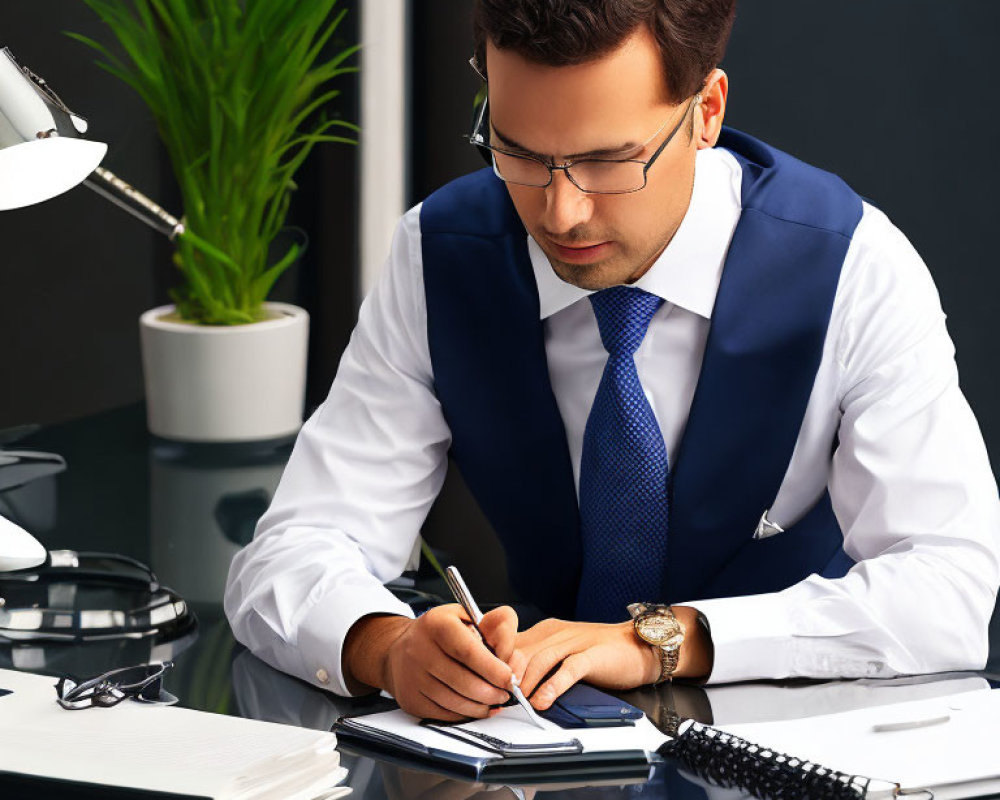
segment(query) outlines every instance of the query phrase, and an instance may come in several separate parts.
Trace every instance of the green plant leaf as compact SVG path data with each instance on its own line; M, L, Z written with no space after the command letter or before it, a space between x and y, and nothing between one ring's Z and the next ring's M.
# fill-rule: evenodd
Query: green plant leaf
M431 549L425 539L421 536L421 551L423 556L431 565L439 576L443 579L447 581L445 571Z
M322 51L326 43L337 29L347 13L347 9L342 9L327 26L325 30L315 39L310 50L306 56L305 63L310 64L314 63ZM349 48L340 55L345 58L352 54Z
M252 296L259 297L263 302L277 278L297 259L301 249L298 244L293 244L282 258L274 265L265 271L252 282Z
M347 13L329 0L83 0L112 33L114 46L70 31L69 36L102 56L101 67L133 88L151 109L180 189L187 232L176 240L175 261L184 283L172 293L183 317L207 324L238 324L259 318L261 304L277 277L295 260L291 250L276 264L266 262L271 242L284 225L295 187L294 176L317 143L355 143L356 124L327 117L342 88L331 82L357 70L348 60L358 52L356 44L327 53Z
M317 130L311 133L300 136L287 143L281 150L276 152L279 157L284 156L285 153L306 142L317 142L322 141L348 143L349 144L357 144L357 140L345 137L334 136L325 134L324 131L332 127L346 127L352 130L358 130L357 127L339 120L330 120L320 125Z
M191 230L186 228L180 236L198 250L204 254L219 261L222 265L230 269L236 274L241 274L240 266L231 258L219 249L195 234Z
M113 65L122 71L126 71L125 65L110 50L100 43L93 39L82 34L74 32L64 31L65 35L92 48L102 54Z

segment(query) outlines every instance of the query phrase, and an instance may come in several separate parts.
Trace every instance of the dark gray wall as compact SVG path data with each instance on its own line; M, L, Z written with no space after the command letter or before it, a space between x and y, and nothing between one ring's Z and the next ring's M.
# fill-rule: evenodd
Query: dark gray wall
M996 470L1000 463L1000 327L993 309L1000 286L993 236L998 205L994 189L1000 179L1000 163L990 155L998 143L996 105L982 92L993 71L1000 21L1000 4L979 0L938 3L927 0L854 0L820 4L770 1L743 4L725 64L733 79L729 122L843 177L858 191L879 206L912 241L934 276L957 350L961 384L981 424Z
M3 390L0 394L0 426L63 419L136 399L141 395L137 320L140 312L154 304L157 260L167 260L170 252L158 246L156 235L81 186L42 205L0 213L0 334L3 344ZM96 66L88 49L62 35L63 29L102 36L93 14L79 0L42 0L34 2L8 2L0 5L0 45L8 46L19 60L44 77L70 107L91 122L89 137L111 144L105 165L154 197L162 197L164 187L158 142L152 121L138 97Z
M167 290L176 283L169 242L82 186L41 205L0 214L0 338L3 343L3 390L0 394L0 428L31 422L45 423L74 418L133 402L143 394L138 338L138 316L149 307L169 301ZM76 31L111 44L111 34L81 0L7 0L0 4L0 44L49 82L72 109L91 121L90 137L111 145L104 165L175 213L181 212L176 186L148 110L128 87L96 66L93 51L63 35L64 30ZM288 221L307 230L312 244L300 263L281 280L273 296L304 306L312 314L308 400L313 405L325 395L355 319L355 279L357 259L357 150L345 145L318 146L297 177L299 186ZM341 1L351 12L328 49L334 50L358 39L357 0ZM357 78L342 78L343 102L339 107L344 118L357 120Z
M993 237L998 206L994 191L1000 177L1000 164L995 157L998 116L990 88L1000 25L1000 4L982 0L839 0L830 3L793 0L743 0L724 65L732 81L727 123L844 177L854 188L880 206L912 240L934 274L957 349L962 386L983 428L995 469L1000 465L1000 329L994 309L1000 283ZM479 82L465 63L473 48L469 26L472 0L414 4L413 133L415 152L411 200L417 201L447 181L483 164L461 136L469 131L471 100ZM452 475L427 524L428 537L457 553L469 577L500 597L505 590L500 549L456 476ZM488 560L475 555L485 546Z

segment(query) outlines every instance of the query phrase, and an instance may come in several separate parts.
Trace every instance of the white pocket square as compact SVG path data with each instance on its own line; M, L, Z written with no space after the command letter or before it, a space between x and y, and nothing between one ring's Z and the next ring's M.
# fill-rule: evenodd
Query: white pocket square
M781 526L771 522L767 518L770 509L765 509L753 535L753 539L764 539L785 531Z

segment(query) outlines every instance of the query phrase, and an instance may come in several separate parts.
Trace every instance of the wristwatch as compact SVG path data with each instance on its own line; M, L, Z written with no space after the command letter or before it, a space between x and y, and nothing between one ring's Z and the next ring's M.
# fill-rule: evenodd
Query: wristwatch
M637 636L643 641L653 646L660 658L661 672L654 685L670 680L677 667L680 647L684 639L684 630L669 606L650 603L632 603L628 608Z

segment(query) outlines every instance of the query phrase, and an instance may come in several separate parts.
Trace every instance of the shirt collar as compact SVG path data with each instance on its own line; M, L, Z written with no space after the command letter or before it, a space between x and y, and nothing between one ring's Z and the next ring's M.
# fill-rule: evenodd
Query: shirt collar
M742 170L733 156L723 148L702 149L697 153L694 186L688 210L672 240L647 272L633 285L710 320L730 241L740 216ZM544 319L593 293L565 282L556 275L542 249L529 234L528 248L538 290L541 318Z

